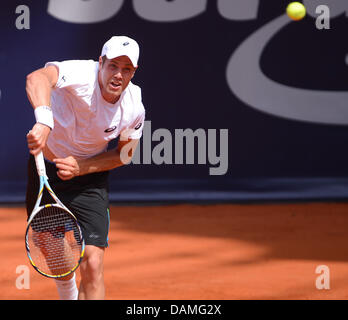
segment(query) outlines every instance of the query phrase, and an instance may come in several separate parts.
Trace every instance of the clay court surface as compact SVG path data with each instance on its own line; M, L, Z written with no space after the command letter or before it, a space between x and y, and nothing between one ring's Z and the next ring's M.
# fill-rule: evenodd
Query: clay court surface
M106 250L105 263L106 295L107 299L188 299L335 299L348 299L348 203L307 203L306 204L214 205L124 206L111 206L110 247ZM14 208L1 207L0 212L0 250L2 257L0 268L0 299L57 299L58 297L53 280L42 277L29 265L24 246L24 235L26 224L26 215L24 207ZM314 272L319 265L326 265L330 271L330 290L318 290L315 285L316 279L319 275ZM20 265L27 265L30 271L30 289L16 289L16 268Z

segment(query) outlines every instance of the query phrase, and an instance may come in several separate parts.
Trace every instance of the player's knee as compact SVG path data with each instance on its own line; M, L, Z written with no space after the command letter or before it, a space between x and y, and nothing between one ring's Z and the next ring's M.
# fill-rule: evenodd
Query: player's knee
M81 276L87 280L92 281L98 281L102 277L103 271L103 258L98 255L91 255L87 257L85 257L85 258L81 264L80 269L81 267Z

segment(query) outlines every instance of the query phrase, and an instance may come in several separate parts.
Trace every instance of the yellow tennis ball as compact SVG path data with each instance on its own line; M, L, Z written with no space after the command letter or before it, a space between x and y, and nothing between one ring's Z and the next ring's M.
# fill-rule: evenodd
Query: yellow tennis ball
M291 19L296 21L300 20L304 18L306 14L306 9L304 5L302 3L298 2L293 2L289 4L286 9L287 14Z

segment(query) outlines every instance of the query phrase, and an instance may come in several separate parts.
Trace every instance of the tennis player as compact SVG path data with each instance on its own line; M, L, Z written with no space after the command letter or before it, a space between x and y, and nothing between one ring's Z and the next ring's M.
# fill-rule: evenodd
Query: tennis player
M44 68L36 70L27 76L26 87L27 96L34 109L36 123L27 135L27 143L31 154L28 163L28 180L26 196L26 204L28 217L33 210L39 186L39 180L36 169L34 156L43 150L47 174L51 186L58 197L75 215L81 227L86 245L85 254L80 266L81 282L78 291L74 273L60 280L55 280L60 298L65 300L84 299L105 299L105 290L103 272L104 251L108 244L109 218L108 185L108 174L110 170L130 162L142 133L145 116L145 110L142 102L141 89L131 82L138 66L139 46L135 40L124 36L114 36L104 44L99 61L87 60L71 60L60 62L47 62ZM118 146L114 149L108 150L108 142L119 137Z

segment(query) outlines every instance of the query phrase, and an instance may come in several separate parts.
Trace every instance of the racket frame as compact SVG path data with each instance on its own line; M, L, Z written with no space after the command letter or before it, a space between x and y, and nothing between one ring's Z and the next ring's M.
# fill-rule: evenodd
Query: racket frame
M49 278L61 278L66 276L70 274L76 270L79 266L83 258L85 250L85 243L80 226L76 218L72 212L61 202L54 192L49 184L45 166L42 151L39 154L35 156L36 166L40 181L39 191L37 199L33 210L28 220L25 235L25 244L27 255L31 264L37 272ZM81 238L81 252L80 257L76 265L69 271L63 274L58 275L54 275L48 274L39 269L35 264L30 254L30 251L28 237L31 222L38 212L42 209L49 207L55 207L60 208L66 211L75 221L78 227L79 235L80 240ZM47 204L42 206L40 204L42 199L43 193L45 186L51 196L56 203Z

